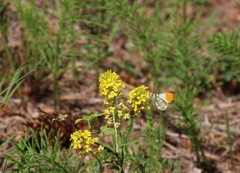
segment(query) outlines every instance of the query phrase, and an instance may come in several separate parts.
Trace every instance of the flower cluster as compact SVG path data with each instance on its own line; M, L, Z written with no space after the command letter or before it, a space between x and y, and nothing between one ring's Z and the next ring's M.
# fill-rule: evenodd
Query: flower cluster
M115 98L118 96L124 95L122 94L124 93L120 90L126 86L124 84L117 73L116 75L116 73L109 70L104 73L100 75L99 79L100 87L100 93L104 96L105 96L104 104L107 105L111 104L111 106L105 109L104 114L105 112L105 119L108 126L113 126L117 128L118 128L122 120L126 120L130 118L130 113L131 107L133 109L135 114L139 114L141 110L146 109L150 109L150 105L149 104L151 96L151 93L147 91L148 88L144 86L141 86L134 89L129 93L129 99L127 100L127 104L123 102L118 103Z
M117 73L113 72L110 70L109 70L104 73L100 75L99 80L100 86L100 92L103 96L107 96L106 97L104 101L104 104L109 104L113 103L116 96L120 96L123 95L123 91L122 93L121 88L124 88L125 86L124 84Z
M136 88L130 91L129 96L129 98L127 102L130 103L133 109L135 114L139 114L141 110L148 109L146 110L150 109L150 107L149 103L151 96L151 94L148 90L147 92L148 87L142 85L142 86Z
M113 125L117 128L119 127L121 120L126 120L130 118L129 109L128 107L121 102L122 103L119 103L116 107L112 106L106 109L105 108L104 114L105 112L105 119L108 126L112 126ZM115 117L114 123L113 120L113 115L117 115Z
M87 130L86 129L83 133L81 130L77 130L79 131L75 131L72 135L71 133L71 138L72 144L70 145L74 148L72 149L77 149L81 150L79 152L80 157L82 157L89 153L97 154L103 151L104 147L98 144L98 138L93 138L91 132ZM98 145L98 147L98 148L94 150L94 146L95 146Z

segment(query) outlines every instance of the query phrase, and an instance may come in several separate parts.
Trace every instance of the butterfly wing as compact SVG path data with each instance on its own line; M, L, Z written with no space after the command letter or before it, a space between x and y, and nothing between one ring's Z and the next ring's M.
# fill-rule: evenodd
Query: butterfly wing
M156 94L156 93L152 95L154 96L152 96L158 109L164 111L168 108L168 103L170 103L173 99L173 94L171 93L166 93Z
M159 97L163 99L165 102L169 103L173 100L174 96L172 93L162 93L158 95L160 96Z

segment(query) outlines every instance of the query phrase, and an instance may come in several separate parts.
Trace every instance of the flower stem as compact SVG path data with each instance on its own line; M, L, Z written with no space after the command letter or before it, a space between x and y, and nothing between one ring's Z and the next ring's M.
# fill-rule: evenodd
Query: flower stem
M113 114L113 125L114 129L115 141L116 152L119 153L118 138L118 131L116 127L116 119L117 113L117 109L116 106ZM116 104L116 101L115 102Z

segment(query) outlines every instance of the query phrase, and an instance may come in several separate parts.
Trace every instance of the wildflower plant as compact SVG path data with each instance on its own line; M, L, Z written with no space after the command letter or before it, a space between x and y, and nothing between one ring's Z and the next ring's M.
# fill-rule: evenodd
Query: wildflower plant
M135 88L130 91L128 97L124 94L123 90L125 87L125 85L118 74L110 70L109 70L99 76L99 84L100 94L105 97L103 103L106 107L103 114L93 114L89 116L93 118L104 115L105 123L101 127L101 132L98 136L108 136L112 139L110 143L105 142L101 142L99 138L93 136L93 135L89 130L81 131L79 130L74 132L71 136L71 140L73 149L78 149L80 157L84 157L88 154L90 154L97 158L101 168L102 161L101 163L100 158L106 163L113 163L113 167L122 173L127 162L128 148L130 139L129 138L132 131L134 119L139 115L140 115L141 111L150 109L150 100L152 94L148 91L146 86L140 86ZM101 157L97 154L100 154L104 151L106 151L105 157ZM84 120L90 120L91 119L85 117L76 121L77 122ZM91 125L89 124L89 125L91 129Z
M99 145L95 151L93 151L93 147L95 144L96 146L99 139L96 137L92 137L92 135L90 131L86 130L82 132L81 130L77 130L79 131L75 131L72 135L71 133L71 137L72 145L73 149L79 149L79 156L82 157L87 154L90 153L92 153L96 155L102 151L103 150L103 146Z

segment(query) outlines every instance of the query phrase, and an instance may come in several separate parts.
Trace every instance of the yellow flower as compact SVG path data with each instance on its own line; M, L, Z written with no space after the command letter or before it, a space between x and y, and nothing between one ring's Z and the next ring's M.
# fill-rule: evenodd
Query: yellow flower
M79 149L79 156L82 157L87 154L91 153L94 149L94 145L98 145L98 138L93 138L91 132L87 130L86 130L83 132L80 130L73 132L73 134L71 134L71 138L70 139L72 143L71 142L71 147L72 145L73 149Z
M118 105L118 106L120 109L125 111L129 111L129 108L122 102L121 101Z
M87 154L89 152L92 151L91 147L89 145L85 145L85 150Z
M97 151L94 152L95 155L97 155L103 151L104 149L105 148L101 145L100 145L97 150Z
M118 110L117 113L118 117L121 118L122 118L124 113L123 112L122 110Z
M112 106L110 107L105 109L104 114L105 112L105 120L108 126L111 126L113 124L113 120L112 117L114 113L115 109L116 108Z
M147 87L142 85L142 86L136 88L130 91L129 96L129 98L127 102L130 103L133 109L135 114L139 114L141 110L148 109L150 109L150 105L149 101L150 103L151 93L149 91L145 91L148 89Z
M126 120L130 118L130 114L129 113L125 113L127 114L124 114L123 119Z
M119 122L115 122L114 125L117 129L120 125L120 123Z
M99 146L97 151L100 152L104 150L104 147L101 145Z
M130 118L130 114L127 112L129 112L129 108L122 102L118 104L118 110L119 108L118 113L118 117L123 119L126 120Z
M104 73L100 75L99 80L99 85L100 83L99 89L100 87L100 92L103 96L107 96L106 97L104 101L104 104L109 104L113 103L115 97L123 95L123 91L122 93L121 88L124 88L125 86L124 84L117 73L113 72L110 70L109 70Z
M113 125L117 128L119 127L122 120L126 120L130 118L130 114L127 112L129 112L129 108L121 102L122 103L119 103L117 107L113 107L113 106L110 107L105 109L104 114L105 112L105 120L107 125L109 126L113 126ZM114 123L113 121L113 116L115 116L114 120L116 121Z
M91 132L87 130L86 129L83 133L82 131L82 137L85 139L90 139L91 135Z

